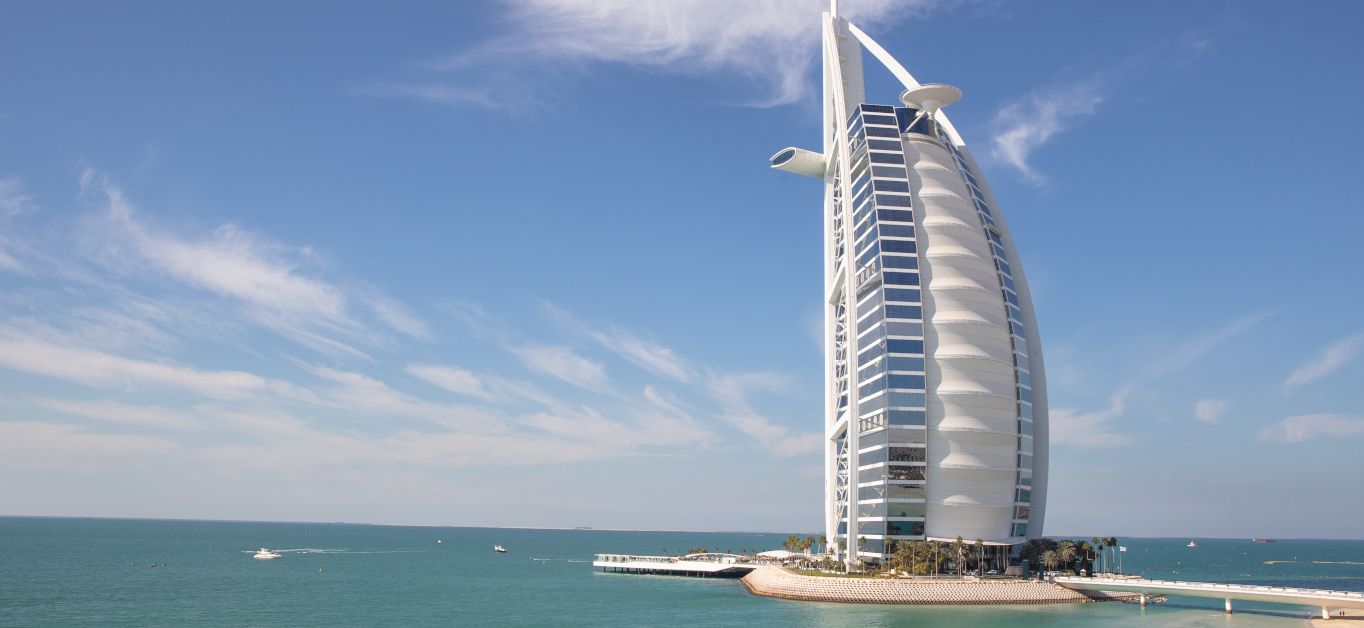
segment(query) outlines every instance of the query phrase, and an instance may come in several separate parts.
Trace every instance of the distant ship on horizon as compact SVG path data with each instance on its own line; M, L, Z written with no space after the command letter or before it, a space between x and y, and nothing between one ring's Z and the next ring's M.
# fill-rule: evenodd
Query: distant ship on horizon
M1253 543L1261 544L1265 544L1274 543L1275 541L1274 539L1266 538L1257 538L1259 537L1251 539Z

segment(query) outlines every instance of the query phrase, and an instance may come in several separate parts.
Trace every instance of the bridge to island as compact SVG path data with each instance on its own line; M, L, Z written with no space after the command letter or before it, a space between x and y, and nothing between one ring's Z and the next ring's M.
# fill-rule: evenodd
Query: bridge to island
M1145 605L1149 595L1172 595L1224 599L1226 613L1232 613L1232 600L1239 600L1320 608L1322 619L1330 619L1330 609L1364 609L1364 593L1356 592L1269 586L1245 584L1235 584L1100 577L1080 577L1060 576L1052 579L1055 584L1077 591L1097 591L1130 592L1140 594L1140 604Z

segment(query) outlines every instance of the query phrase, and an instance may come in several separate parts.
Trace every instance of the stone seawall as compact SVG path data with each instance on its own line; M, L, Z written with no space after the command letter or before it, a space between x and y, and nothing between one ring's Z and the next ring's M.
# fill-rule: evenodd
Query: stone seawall
M1094 592L1088 594L1070 590L1055 584L1030 580L1007 580L905 579L808 576L794 573L779 567L763 566L746 575L741 581L750 592L756 595L795 600L858 603L936 605L983 605L1077 603L1096 601L1136 599L1138 594Z

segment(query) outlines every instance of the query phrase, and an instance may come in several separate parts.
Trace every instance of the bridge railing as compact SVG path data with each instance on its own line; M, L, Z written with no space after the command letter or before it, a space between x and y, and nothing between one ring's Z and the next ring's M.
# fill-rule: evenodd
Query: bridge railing
M1196 587L1200 588L1221 589L1231 591L1243 590L1248 591L1275 592L1311 595L1335 595L1353 598L1364 598L1364 592L1334 590L1308 589L1293 587L1276 587L1264 585L1244 584L1234 584L1188 581L1179 581L1152 579L1143 579L1139 580L1107 578L1098 577L1094 578L1085 578L1063 577L1068 581L1096 581L1111 582L1118 585L1133 586L1144 584L1159 586Z

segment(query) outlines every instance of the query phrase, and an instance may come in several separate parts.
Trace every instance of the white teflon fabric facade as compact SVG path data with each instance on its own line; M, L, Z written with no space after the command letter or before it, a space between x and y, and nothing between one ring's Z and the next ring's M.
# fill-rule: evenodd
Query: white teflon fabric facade
M1009 534L1013 514L1017 460L1017 412L1012 347L992 255L959 170L947 149L928 136L909 134L905 142L918 229L924 310L927 389L927 502L926 533L928 537L996 540Z

